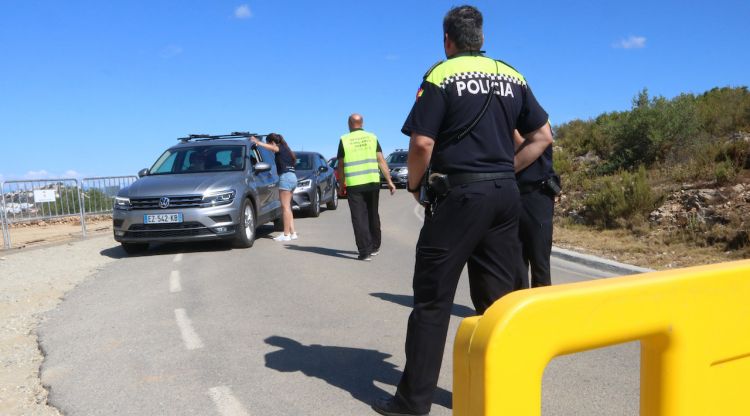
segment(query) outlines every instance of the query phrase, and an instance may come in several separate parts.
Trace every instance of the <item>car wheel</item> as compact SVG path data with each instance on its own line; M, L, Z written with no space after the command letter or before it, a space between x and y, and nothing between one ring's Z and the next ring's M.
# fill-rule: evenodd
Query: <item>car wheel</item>
M256 232L256 225L254 209L250 199L245 199L241 208L239 218L240 219L234 242L236 247L243 248L250 248L254 243Z
M136 254L147 250L149 245L147 244L149 243L124 243L124 242L120 244L127 254Z
M308 210L308 216L313 217L318 217L320 214L320 192L321 191L317 190L316 191L313 195L313 199Z
M283 218L279 218L273 221L273 227L274 231L283 231L284 227L283 226Z
M334 190L333 190L331 199L327 204L327 206L326 206L328 210L336 210L338 206L338 197L339 199L338 192L338 188L337 184L334 183Z

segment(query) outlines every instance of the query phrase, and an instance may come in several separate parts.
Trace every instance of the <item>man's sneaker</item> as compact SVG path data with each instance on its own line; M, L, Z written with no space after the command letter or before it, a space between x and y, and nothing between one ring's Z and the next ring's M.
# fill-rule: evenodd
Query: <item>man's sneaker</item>
M370 261L372 260L372 256L369 254L361 254L358 256L358 260L366 261Z
M295 240L298 239L298 236L296 232L295 232L291 234L290 237L291 240Z
M372 257L373 256L377 256L380 252L380 251L381 250L377 249L375 250L370 253Z
M292 239L290 235L283 234L274 238L274 241L280 242L291 241L291 239Z

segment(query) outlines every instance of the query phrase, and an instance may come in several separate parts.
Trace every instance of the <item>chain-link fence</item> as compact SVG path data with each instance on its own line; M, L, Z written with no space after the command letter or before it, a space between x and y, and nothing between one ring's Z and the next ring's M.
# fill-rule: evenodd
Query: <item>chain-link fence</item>
M56 179L8 181L0 183L0 220L2 224L3 244L5 248L12 248L12 231L15 225L68 217L75 217L80 219L82 237L86 237L86 215L101 215L108 214L112 212L114 198L119 190L133 183L137 178L133 176L123 176L121 177L109 177L87 178L80 181L76 179Z

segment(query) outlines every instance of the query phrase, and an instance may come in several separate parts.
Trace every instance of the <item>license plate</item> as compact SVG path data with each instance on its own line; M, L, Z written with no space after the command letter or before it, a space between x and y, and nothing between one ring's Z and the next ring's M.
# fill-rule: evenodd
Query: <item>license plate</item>
M174 223L183 223L183 217L182 213L168 213L166 214L148 214L144 215L144 224L151 224Z

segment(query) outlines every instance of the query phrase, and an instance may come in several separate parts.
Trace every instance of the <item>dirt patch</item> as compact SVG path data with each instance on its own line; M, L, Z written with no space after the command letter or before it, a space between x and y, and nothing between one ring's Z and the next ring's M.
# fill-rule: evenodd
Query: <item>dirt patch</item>
M58 410L47 405L47 392L40 383L39 370L43 357L39 349L35 332L42 314L55 308L66 293L114 259L100 254L103 250L117 246L114 240L105 236L30 250L0 252L0 369L0 414L10 416L21 415L48 416L61 414ZM59 235L57 225L44 230L42 239L47 242ZM15 235L25 235L21 232Z
M631 231L622 229L610 230L598 230L585 226L565 224L556 224L554 230L553 245L579 252L598 256L623 263L659 270L718 263L742 259L744 254L740 252L726 252L717 246L700 247L680 242L673 242L677 239L665 233L657 233L641 236L634 235Z
M70 241L82 238L82 229L80 223L80 218L73 217L29 223L12 224L9 229L12 247L14 249L31 247L54 243ZM110 216L101 216L97 217L89 217L86 221L86 228L87 236L94 236L107 233L112 233L112 220Z

